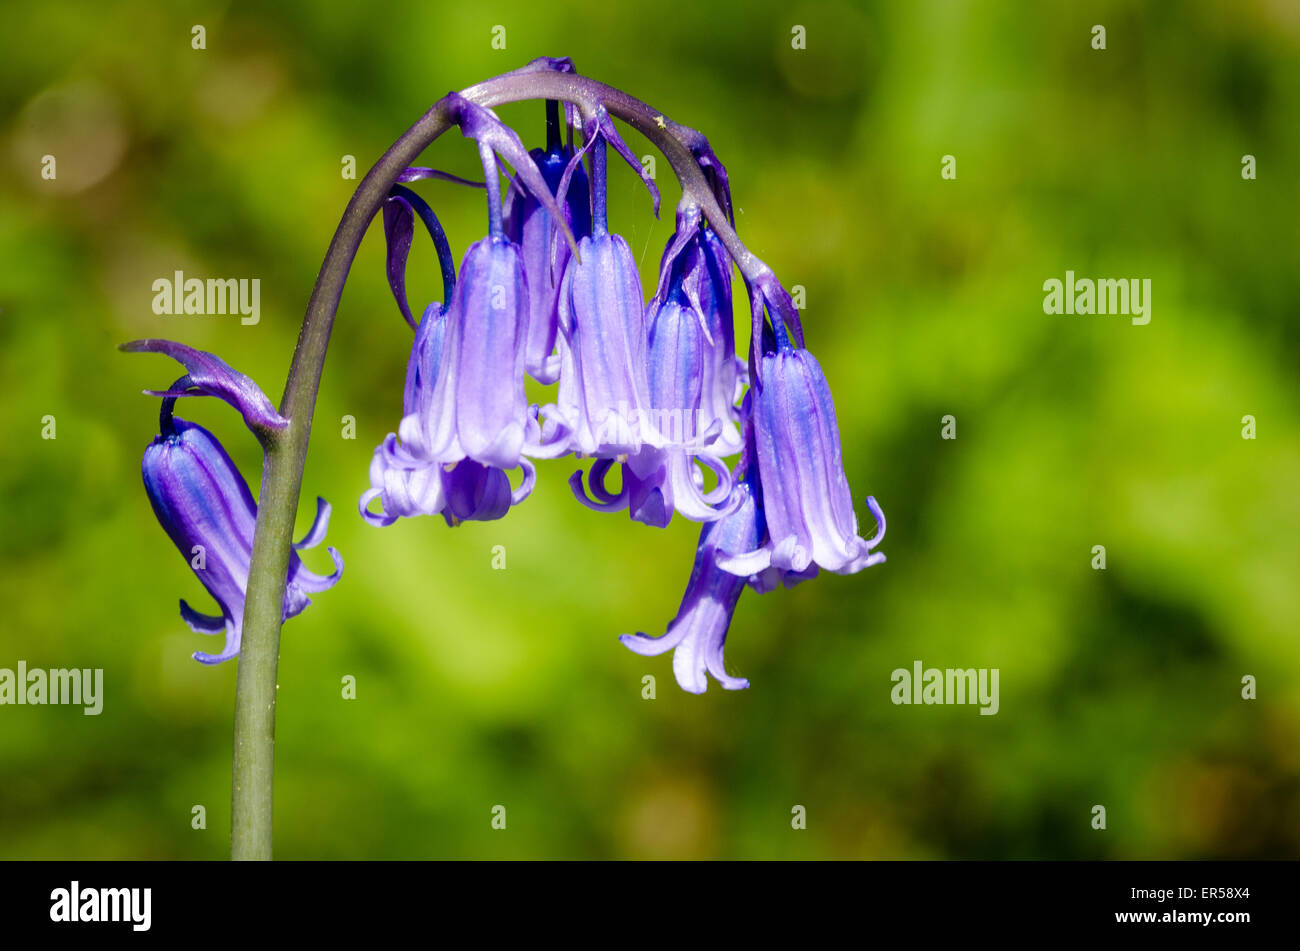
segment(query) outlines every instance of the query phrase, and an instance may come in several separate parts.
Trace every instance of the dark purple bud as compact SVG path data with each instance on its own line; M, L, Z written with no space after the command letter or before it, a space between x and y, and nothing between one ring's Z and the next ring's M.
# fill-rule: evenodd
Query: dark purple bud
M490 110L471 102L458 94L452 93L446 99L454 119L460 126L463 135L477 142L483 160L489 203L491 234L496 234L502 225L497 167L494 156L501 156L515 171L515 183L524 188L545 207L570 246L570 250L576 250L576 241L548 185L514 130L503 124Z
M145 451L142 466L144 486L160 523L220 608L220 616L202 615L181 600L181 616L196 633L225 634L224 649L214 654L195 652L194 659L212 665L238 655L257 509L248 485L216 438L206 429L167 414L165 429ZM328 548L337 570L325 577L304 568L296 551L315 546L324 538L331 507L320 498L315 524L290 555L282 620L298 615L310 602L308 594L325 590L337 582L344 566L336 549Z

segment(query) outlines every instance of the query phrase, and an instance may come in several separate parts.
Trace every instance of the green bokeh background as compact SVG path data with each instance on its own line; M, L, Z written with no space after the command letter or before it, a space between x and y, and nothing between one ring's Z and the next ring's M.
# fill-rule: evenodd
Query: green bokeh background
M560 55L707 134L731 171L741 236L787 283L806 287L806 333L833 386L854 497L877 496L889 517L885 566L741 601L726 650L729 670L752 681L749 691L686 695L674 685L668 658L637 658L614 639L622 631L660 633L677 610L697 531L679 520L663 532L579 507L565 485L573 461L542 464L536 494L502 521L449 529L437 518L372 529L354 511L374 445L397 424L409 335L384 284L382 235L367 236L343 299L318 406L299 531L317 493L336 505L329 536L348 562L343 581L285 627L280 668L275 834L278 857L1097 858L1300 857L1299 420L1297 412L1300 9L1294 3L843 3L614 4L591 2L408 5L39 3L11 11L0 46L0 604L0 667L104 667L106 700L99 718L72 707L0 707L0 856L220 858L227 855L234 663L207 670L188 657L210 643L180 623L177 598L212 604L154 520L139 480L139 455L156 430L157 402L139 395L178 374L164 358L116 353L123 339L165 335L218 353L278 397L316 270L353 186L339 171L349 153L363 171L438 96L544 55ZM260 277L262 321L153 315L151 281L179 269L194 277ZM1065 273L1153 280L1152 321L1044 315L1042 283ZM890 672L920 659L929 667L998 667L1002 710L892 705ZM642 257L648 290L678 194L661 162L662 221L626 168L612 171L612 222ZM421 184L461 253L486 227L480 196L442 183ZM190 400L182 413L218 433L257 489L258 447L222 403ZM433 145L426 163L472 175L474 150L454 133ZM410 286L416 303L441 295L430 246L418 238ZM531 145L542 137L541 107L502 109ZM41 180L41 155L56 155L58 179ZM1107 50L1090 48L1092 24L1107 26ZM207 50L190 49L191 25L206 26ZM1242 180L1242 155L1257 156L1258 180ZM956 416L958 439L939 438L943 415ZM1107 570L1092 570L1092 545L1107 546ZM792 25L807 27L807 50L791 49ZM495 804L507 806L507 830L489 827ZM957 180L940 178L943 155L957 157ZM792 806L807 807L807 830L791 829ZM1108 808L1106 831L1091 828L1094 804ZM1246 674L1258 678L1258 700L1241 699ZM57 439L41 439L43 415L57 417ZM207 807L207 829L191 829L193 805ZM343 676L356 677L357 700L341 699ZM356 440L341 439L343 416L356 416ZM507 570L490 568L495 545L506 547ZM506 50L490 46L495 24L506 26Z

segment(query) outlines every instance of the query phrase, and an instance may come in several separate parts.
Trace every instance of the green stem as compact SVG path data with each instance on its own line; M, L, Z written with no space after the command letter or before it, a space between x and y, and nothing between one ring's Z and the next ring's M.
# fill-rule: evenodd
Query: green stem
M398 177L451 122L441 102L422 117L384 155L358 186L334 235L319 274L301 328L279 412L290 421L288 427L267 443L250 571L236 688L232 807L231 855L234 860L271 859L272 851L274 725L280 631L289 557L311 426L326 350L347 274L367 228Z
M234 860L269 860L272 856L274 726L280 632L287 572L313 414L331 330L348 273L364 234L401 172L456 121L446 100L440 101L400 137L363 179L352 197L331 242L311 296L298 339L280 409L289 427L264 439L265 458L252 554L236 686L232 807L231 855ZM742 245L718 204L691 151L690 144L700 138L697 132L667 120L643 103L607 85L574 74L526 69L494 78L463 91L464 98L487 107L520 100L549 99L568 101L590 110L602 106L640 131L667 157L686 194L697 202L746 279L759 280L771 272Z

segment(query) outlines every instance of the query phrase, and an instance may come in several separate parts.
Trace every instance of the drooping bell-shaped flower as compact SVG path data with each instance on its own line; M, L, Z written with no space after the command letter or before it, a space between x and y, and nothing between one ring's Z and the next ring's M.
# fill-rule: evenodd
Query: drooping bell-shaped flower
M658 443L647 413L649 402L646 369L646 341L640 283L635 260L623 237L600 232L579 242L581 261L571 260L565 270L558 307L561 368L557 403L542 408L548 424L562 427L568 438L561 451L572 451L591 456L614 456L638 453L644 443Z
M739 575L754 575L770 568L800 576L816 566L845 575L884 561L886 556L872 551L885 535L885 519L874 498L868 497L867 505L877 522L877 531L870 540L860 537L842 460L840 439L830 389L818 362L809 351L791 341L782 318L774 315L773 346L760 358L756 384L751 391L753 431L768 539L752 551L735 553L719 561L722 567Z
M667 525L675 511L694 521L710 521L723 515L733 480L721 457L740 451L739 412L734 406L741 367L735 356L730 307L729 261L721 247L709 246L698 207L685 202L679 210L677 230L664 252L659 289L647 308L647 381L651 421L661 440L661 446L646 446L622 463L622 490L613 494L603 486L609 465L594 464L589 475L591 497L583 490L581 473L575 473L569 484L580 501L599 511L615 511L627 506L633 519L659 528ZM717 486L707 493L697 461L717 475Z
M180 601L181 617L197 633L226 635L223 649L217 653L195 652L194 658L204 664L216 664L239 654L257 508L246 481L215 436L205 428L173 416L176 399L185 396L212 395L224 399L243 413L247 426L256 433L281 429L287 424L252 381L213 356L170 341L144 340L122 345L128 352L160 352L179 360L190 372L165 391L145 391L163 399L159 434L145 450L141 467L145 489L159 522L220 608L220 615L204 615ZM336 550L328 548L336 569L329 577L306 570L296 552L320 544L327 530L330 506L320 498L314 525L290 553L282 621L299 614L311 603L307 595L331 588L340 578L344 563Z
M697 275L698 305L713 341L701 377L702 411L705 419L716 419L722 422L722 431L712 448L716 456L729 456L741 451L742 445L738 423L740 419L737 404L748 382L744 361L736 356L732 304L731 275L731 258L714 229L702 227L698 253L686 262L687 276L683 283L689 292L692 286L691 274Z
M466 136L476 140L485 175L490 233L470 247L464 258L448 306L440 366L426 412L405 417L398 431L403 444L417 458L452 464L467 458L489 467L508 469L519 466L524 443L534 421L525 396L524 368L529 309L529 293L520 249L508 239L504 231L497 160L498 152L515 167L516 181L547 208L566 237L572 237L546 182L515 134L490 111L453 95L450 107Z
M359 507L362 515L371 525L390 526L397 518L440 514L445 507L446 497L443 487L444 468L436 461L414 455L409 448L398 443L396 435L391 432L373 453L370 469L371 488L360 497ZM403 418L427 413L437 377L447 322L445 311L439 302L427 306L416 328L415 338L408 360L403 397ZM371 512L369 503L377 497L380 501L380 513Z
M743 446L739 426L740 415L737 404L745 383L743 362L736 358L732 315L731 258L715 232L704 223L699 207L685 201L678 211L676 232L665 249L661 264L658 289L648 308L651 402L659 413L666 399L691 400L690 409L696 416L695 432L702 436L717 426L719 435L707 444L713 456L722 457L738 454ZM662 380L683 375L688 360L691 379L698 379L698 393L683 390L680 383L664 386ZM667 335L659 324L666 323L669 333L691 333L691 347L658 343ZM679 325L684 321L689 324L688 314L700 332Z
M726 689L743 689L749 685L747 680L727 675L722 651L734 610L747 582L760 580L738 576L719 567L718 560L734 554L754 550L762 538L762 513L758 498L750 480L737 481L733 492L736 504L729 515L705 525L701 532L693 567L679 611L663 636L652 638L640 633L619 637L623 644L638 654L652 656L673 650L673 669L677 682L684 690L698 694L707 690L706 671Z
M543 384L553 384L559 376L560 358L554 353L557 333L559 291L563 273L571 253L566 243L559 239L554 220L540 201L525 189L512 188L510 204L506 212L505 228L508 238L520 247L529 291L529 311L525 363L528 373ZM560 103L550 99L547 103L547 144L545 149L533 149L530 154L552 194L557 193L566 168L573 157L572 145L564 145L560 132ZM562 206L563 212L575 237L580 239L591 235L590 197L586 174L580 163L573 170Z
M532 492L536 470L527 458L519 461L524 476L520 488L512 489L506 472L466 458L448 465L421 453L417 446L398 442L396 435L390 433L373 454L370 470L371 488L361 496L359 507L364 518L373 525L390 526L397 518L442 514L450 526L468 520L492 520L504 516L511 505L520 503ZM403 400L404 418L417 418L428 411L433 401L440 370L448 319L440 304L434 303L428 307L420 321L408 363ZM379 499L379 513L370 509L373 500ZM534 432L538 425L530 418L529 425Z
M545 443L531 454L545 456L572 451L590 456L607 457L638 454L643 445L657 446L662 443L649 417L649 388L646 371L646 330L643 299L636 261L625 239L607 229L605 181L605 143L610 142L643 175L643 170L616 132L603 109L586 127L587 142L570 163L572 169L590 149L592 157L592 235L580 240L578 254L566 264L558 301L560 376L557 402L541 409L546 418ZM559 191L565 193L569 169Z
M498 233L477 241L465 254L445 318L446 324L439 370L426 412L405 416L398 431L403 443L419 456L447 464L467 458L502 469L518 466L530 419L524 385L524 356L528 294L519 249Z

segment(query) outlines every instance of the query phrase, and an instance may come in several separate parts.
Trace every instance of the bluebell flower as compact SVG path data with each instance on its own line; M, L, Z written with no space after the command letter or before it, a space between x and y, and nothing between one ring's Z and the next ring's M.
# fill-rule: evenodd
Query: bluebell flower
M454 463L466 458L498 468L513 468L519 465L530 420L524 384L524 364L528 294L519 249L499 234L482 239L471 246L462 261L452 298L444 315L446 326L434 388L423 411L404 416L398 432L403 443L414 455L442 463Z
M747 688L748 681L726 673L723 650L734 610L745 587L763 595L780 585L789 587L817 576L819 565L811 561L801 567L770 556L773 546L766 496L768 483L762 479L757 434L759 427L751 412L752 390L743 403L744 450L733 474L733 488L726 515L702 527L690 578L677 615L662 637L652 638L644 634L622 635L620 640L635 653L651 656L673 650L673 670L680 687L692 693L705 692L707 671L726 689ZM872 549L884 536L885 520L873 497L866 502L878 521L876 537L862 543ZM884 561L884 554L868 554L858 568Z
M651 420L661 444L644 446L623 462L621 491L612 494L603 485L609 465L594 464L588 477L594 499L583 490L581 473L575 473L569 484L580 501L597 510L614 511L627 506L633 519L659 528L667 525L675 511L694 521L708 521L724 516L732 484L731 473L720 457L740 451L739 412L734 405L740 384L740 367L735 355L730 306L729 258L719 259L707 240L698 208L687 204L679 212L677 230L664 253L659 290L647 309L647 382ZM707 493L697 460L716 474L716 486Z
M524 375L530 297L520 249L505 234L497 159L498 153L514 166L517 184L530 190L569 240L573 238L545 179L514 133L488 110L457 97L451 97L464 134L476 141L485 175L490 233L467 250L446 309L446 326L434 389L423 411L405 416L397 432L405 449L416 459L450 465L467 458L490 468L518 468L525 445L537 424L525 396Z
M144 340L122 345L128 352L158 352L174 357L190 371L165 391L145 391L163 399L160 421L161 432L145 450L141 467L145 489L159 522L219 606L220 615L204 615L180 600L181 618L197 633L226 635L223 649L217 653L194 652L194 658L204 664L216 664L239 654L257 507L246 481L215 436L203 427L173 416L177 398L212 394L238 408L254 434L283 428L286 424L254 382L211 355L170 341ZM311 603L307 595L331 588L339 579L344 565L335 548L328 549L337 570L325 577L306 569L296 552L320 544L328 527L330 505L318 498L317 516L311 528L290 554L282 620L298 615Z
M423 453L419 441L398 443L397 436L390 433L373 454L370 470L371 488L361 496L359 506L363 516L371 525L390 526L397 518L442 514L450 526L471 520L491 520L502 517L512 505L521 503L532 491L536 472L529 459L518 460L524 476L519 489L512 489L505 471L466 458L449 464ZM427 307L418 326L407 369L403 400L404 420L416 420L428 413L434 400L439 377L448 322L445 310L436 302ZM380 512L371 511L371 503L378 498ZM529 417L529 425L536 432L537 422Z
M738 403L747 381L743 362L736 357L731 284L731 259L718 236L702 219L699 207L685 202L679 210L676 230L662 257L658 289L648 308L652 403L659 409L671 390L679 401L689 395L691 409L697 416L695 432L702 436L718 426L717 438L705 440L712 454L720 458L737 454L743 449ZM659 325L665 316L667 325L679 333L690 333L703 358L697 358L679 345L656 346L663 333ZM663 378L685 370L684 360L699 362L689 368L698 378L698 398L693 384L688 394L677 387L661 385ZM699 333L679 325L693 317Z
M736 553L752 550L758 545L763 533L761 508L752 480L738 480L733 492L736 504L727 516L703 525L692 570L678 613L663 636L653 638L641 633L620 635L621 642L637 654L652 656L673 650L673 674L683 690L698 694L707 689L706 673L711 674L726 690L748 688L748 680L729 675L726 671L723 653L726 638L735 608L747 583L761 586L762 580L738 576L719 567L719 560Z
M644 443L657 444L660 440L650 424L644 316L639 275L630 248L621 236L600 232L579 241L579 259L571 259L565 270L558 304L560 373L557 402L542 408L549 431L565 435L557 454L572 451L591 456L617 456L637 453ZM556 446L556 438L548 434L546 446Z
M780 318L775 321L773 348L761 356L756 383L750 393L756 460L761 486L768 539L750 551L732 553L719 561L722 568L745 577L771 569L804 577L816 567L847 575L886 560L884 555L873 551L885 534L885 518L874 498L865 500L878 525L870 540L857 535L857 520L843 466L839 433L831 393L819 364L809 351L793 343Z
M608 141L644 178L658 208L658 192L602 110L587 124L584 148L575 155L561 182L560 195L565 195L568 178L589 150L592 156L592 235L579 240L577 254L569 259L564 271L558 302L560 373L557 401L541 409L546 421L542 445L529 453L545 458L571 451L589 456L610 457L637 454L644 445L658 446L663 443L650 420L644 304L637 264L625 239L607 230L604 149Z
M390 434L373 453L370 471L371 488L360 497L361 514L374 525L390 525L399 517L442 514L449 524L498 518L529 495L535 478L532 463L521 456L524 444L541 436L535 407L528 406L524 386L529 294L520 248L507 237L501 204L497 154L516 167L516 183L558 222L559 208L542 173L514 134L487 110L453 96L464 134L477 142L484 171L489 210L489 235L468 248L457 277L443 229L428 205L407 189L395 187L385 210L389 281L405 316L405 270L415 214L424 222L437 248L448 304L430 304L420 321L408 363L403 400L403 415L397 434ZM524 472L520 487L513 490L505 471L518 467ZM566 223L560 230L571 240ZM378 498L379 512L369 508Z

